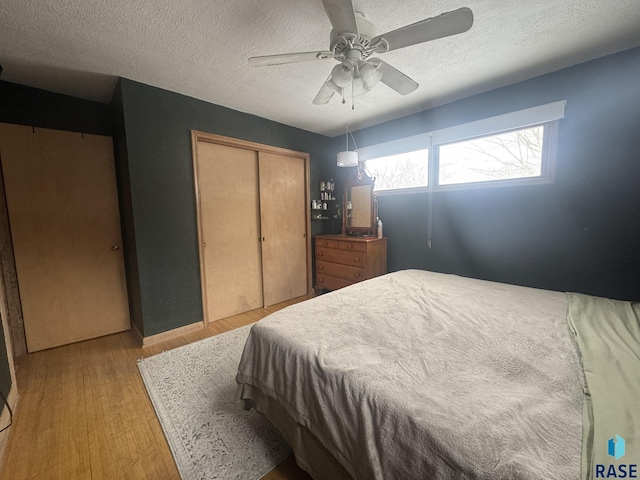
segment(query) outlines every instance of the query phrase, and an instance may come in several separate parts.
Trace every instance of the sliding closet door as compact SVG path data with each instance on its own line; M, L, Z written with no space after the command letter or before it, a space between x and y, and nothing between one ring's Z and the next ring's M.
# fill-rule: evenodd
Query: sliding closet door
M259 152L260 194L262 241L262 258L264 307L307 294L306 188L305 159L271 153Z
M263 306L260 242L257 151L205 142L196 142L196 162L202 247L201 251L203 268L203 292L207 321L212 321L254 309Z
M36 351L130 329L123 259L112 141L110 137L4 124L0 124L0 150L27 344L29 352Z

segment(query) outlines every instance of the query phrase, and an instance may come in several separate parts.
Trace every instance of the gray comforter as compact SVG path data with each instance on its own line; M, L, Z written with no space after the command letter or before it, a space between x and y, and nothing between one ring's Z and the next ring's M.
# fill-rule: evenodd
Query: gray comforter
M374 279L284 309L257 323L250 333L237 374L238 384L250 386L277 400L296 421L310 430L355 479L579 479L580 471L582 403L582 376L577 351L566 322L567 302L565 294L409 269Z

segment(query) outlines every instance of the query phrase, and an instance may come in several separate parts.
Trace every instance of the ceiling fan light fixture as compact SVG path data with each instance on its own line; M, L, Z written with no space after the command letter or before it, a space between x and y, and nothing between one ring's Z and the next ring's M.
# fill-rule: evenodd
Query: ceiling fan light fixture
M380 80L382 76L382 72L378 68L378 66L368 62L363 61L360 65L358 69L362 80L363 86L367 91L373 88Z
M343 88L337 86L334 81L330 78L325 84L336 92L340 94L344 93L343 92Z
M429 18L377 35L374 24L359 11L354 8L353 0L321 0L332 27L329 37L330 43L328 50L249 57L249 64L255 67L278 65L320 60L334 59L343 63L335 66L313 101L315 105L326 105L336 92L342 96L342 104L346 103L344 93L351 91L351 108L355 109L353 97L367 92L381 82L399 94L406 95L416 90L419 84L394 67L376 57L371 57L372 54L380 54L466 32L473 26L473 11L466 7L451 11Z
M362 95L368 92L372 88L368 86L370 85L365 84L361 77L357 77L353 79L352 86L352 96L355 97Z
M343 62L333 67L332 71L331 78L335 85L340 88L344 88L348 86L352 83L353 79L351 68L347 67Z
M376 67L372 64L365 61L360 61L358 65L358 71L364 82L369 82L375 75Z

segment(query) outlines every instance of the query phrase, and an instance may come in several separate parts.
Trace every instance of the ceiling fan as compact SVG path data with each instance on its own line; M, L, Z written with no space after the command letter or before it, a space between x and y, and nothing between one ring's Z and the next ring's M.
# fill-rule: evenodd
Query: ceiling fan
M352 0L322 0L325 11L332 25L329 50L250 57L249 64L256 67L268 66L317 60L335 59L342 62L335 66L313 101L317 105L328 103L336 92L341 94L343 104L345 92L350 88L352 98L368 91L380 81L402 95L407 95L418 88L418 83L387 63L376 57L371 56L452 35L462 33L470 29L473 23L473 14L469 8L462 8L420 21L377 36L372 22L354 10Z

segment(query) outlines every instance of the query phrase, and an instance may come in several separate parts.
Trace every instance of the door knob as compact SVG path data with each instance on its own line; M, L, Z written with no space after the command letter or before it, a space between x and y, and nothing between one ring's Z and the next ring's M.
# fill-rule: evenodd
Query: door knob
M118 245L114 245L111 247L112 251L118 251L120 247Z

